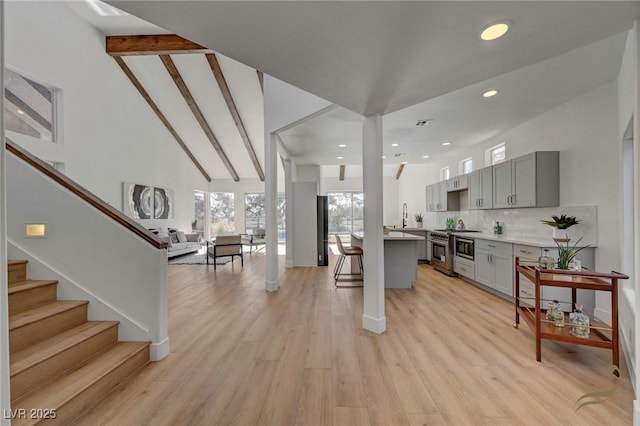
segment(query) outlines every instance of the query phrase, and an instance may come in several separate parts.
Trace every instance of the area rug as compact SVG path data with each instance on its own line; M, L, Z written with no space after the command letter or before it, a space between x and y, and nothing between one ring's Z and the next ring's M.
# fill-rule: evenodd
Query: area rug
M172 265L177 264L206 264L206 255L197 253L188 255L180 256L169 260L168 263ZM225 257L216 259L216 264L221 265L225 264L231 261L231 257ZM209 259L209 264L213 266L213 259Z

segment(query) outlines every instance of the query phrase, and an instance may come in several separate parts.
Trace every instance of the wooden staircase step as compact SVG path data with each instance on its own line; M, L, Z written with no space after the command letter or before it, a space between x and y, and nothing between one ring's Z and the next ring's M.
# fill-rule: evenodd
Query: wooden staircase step
M26 260L8 260L8 286L12 286L14 283L18 283L26 280L26 269L28 261Z
M11 355L11 397L15 400L48 381L60 375L117 342L118 334L118 321L87 321L85 323L28 347Z
M71 301L63 300L45 304L9 316L9 327L10 353L14 353L23 349L30 345L47 339L59 333L67 330L83 323L87 320L87 309L88 301Z
M56 420L41 420L53 424L66 424L100 401L105 395L114 389L133 373L149 361L149 342L118 342L80 367L63 375L12 403L13 410L25 409L27 414L33 409L40 409L44 407L55 410ZM17 419L12 421L13 425L31 425L39 423L40 419Z
M9 315L24 311L36 306L55 301L57 294L57 285L58 281L54 280L27 280L22 282L16 283L8 289L9 303Z

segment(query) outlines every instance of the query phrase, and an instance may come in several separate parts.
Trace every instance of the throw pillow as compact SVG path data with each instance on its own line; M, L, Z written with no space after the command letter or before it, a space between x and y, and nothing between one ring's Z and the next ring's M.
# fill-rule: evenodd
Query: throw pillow
M180 231L176 232L178 239L180 243L186 243L187 241L187 239L184 232Z
M172 243L178 243L180 242L177 233L171 233L170 236Z

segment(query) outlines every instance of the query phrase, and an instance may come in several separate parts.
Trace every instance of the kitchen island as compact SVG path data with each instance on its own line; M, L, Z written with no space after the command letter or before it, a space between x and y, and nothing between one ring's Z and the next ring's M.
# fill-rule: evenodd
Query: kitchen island
M412 288L412 284L417 278L418 252L418 243L424 241L424 237L409 234L402 232L392 232L383 236L384 242L384 271L385 288ZM364 237L364 232L355 232L351 234L351 246L364 247L363 241ZM356 262L352 262L352 273L358 273ZM368 260L365 251L364 258L365 265Z

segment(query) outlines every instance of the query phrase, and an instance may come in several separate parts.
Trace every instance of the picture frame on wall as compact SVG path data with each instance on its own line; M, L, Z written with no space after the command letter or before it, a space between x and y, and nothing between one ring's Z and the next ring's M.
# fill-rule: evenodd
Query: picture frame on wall
M152 218L154 207L153 187L147 185L125 182L123 185L123 213L135 220L148 219Z
M168 189L155 187L154 190L154 219L173 219L174 215L173 209L174 200L174 196L173 191Z

